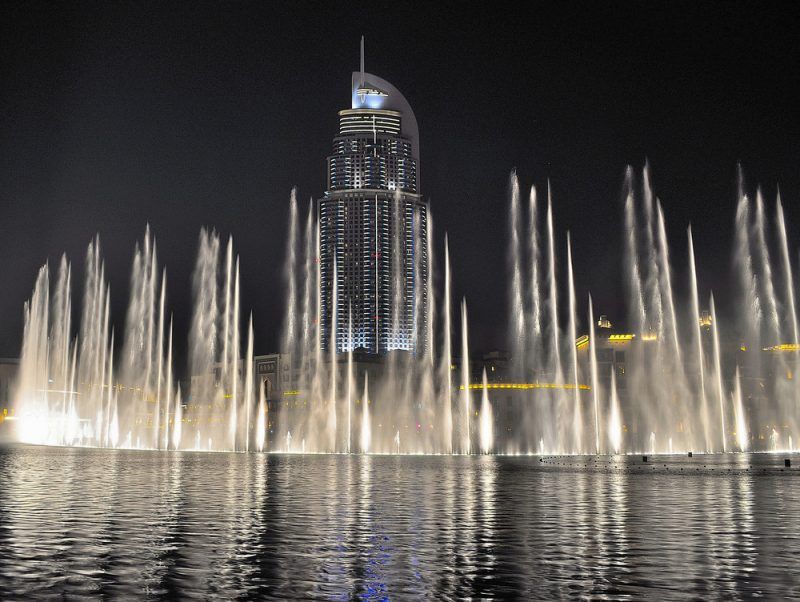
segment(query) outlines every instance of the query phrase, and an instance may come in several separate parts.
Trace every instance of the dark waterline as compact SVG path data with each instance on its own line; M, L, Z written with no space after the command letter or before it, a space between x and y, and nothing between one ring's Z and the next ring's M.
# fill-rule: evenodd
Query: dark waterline
M377 456L298 456L145 452L32 447L0 447L0 599L85 597L173 599L177 598L403 599L510 598L728 598L800 596L800 470L783 468L783 455L667 456L608 458L464 457Z

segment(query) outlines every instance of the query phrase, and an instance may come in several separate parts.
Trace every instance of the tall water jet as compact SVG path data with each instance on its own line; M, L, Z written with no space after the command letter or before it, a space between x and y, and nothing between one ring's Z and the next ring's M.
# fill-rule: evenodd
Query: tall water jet
M480 418L480 448L482 453L487 454L492 452L494 440L493 427L493 414L491 404L488 393L488 382L486 370L484 367L482 377L482 388Z
M68 445L78 445L81 441L80 423L75 404L76 396L75 385L77 357L77 341L70 346L70 358L68 406L65 443Z
M524 311L524 299L522 279L522 260L519 230L521 221L520 217L519 184L516 173L512 171L509 183L511 205L509 215L510 242L508 262L511 279L511 302L509 310L509 340L512 346L512 359L515 377L519 378L524 373L525 359L525 335L526 329Z
M328 451L334 452L337 451L337 407L337 343L338 339L337 335L338 327L338 286L337 265L338 261L334 260L333 265L332 303L331 316L332 316L330 329L329 346L330 376L328 396L328 412L327 421L328 443Z
M159 295L156 244L148 226L141 246L137 243L135 250L130 282L130 292L122 359L121 380L126 385L122 411L121 421L137 428L131 435L131 444L136 440L138 446L154 447L158 444L152 430L155 409L151 407L151 400L158 390L158 379L157 366L164 359L159 357L163 350L158 349L159 328L164 328L157 302Z
M423 430L427 424L429 429L425 434L423 449L441 451L441 438L442 410L439 398L438 386L439 382L437 373L435 344L436 307L434 289L435 265L433 249L433 222L432 213L428 210L424 240L420 242L420 249L424 243L427 266L427 278L425 284L425 307L426 315L424 339L425 349L420 372L420 381L418 389L418 398L423 400L420 420Z
M790 343L797 346L800 341L800 335L798 328L797 308L795 300L794 280L789 252L789 247L786 224L781 199L780 192L777 192L776 207L778 234L784 275L784 285L785 295L784 299L785 311L788 313L792 336ZM794 386L791 392L791 406L796 409L800 403L800 355L796 350L787 361L788 368L794 376L793 380Z
M797 344L800 340L800 336L798 332L798 323L797 310L795 300L794 283L788 245L787 229L780 194L778 192L776 203L776 209L779 239L783 266L784 270L784 287L786 292L785 303L791 320L792 332L792 343Z
M558 299L556 271L555 237L553 219L552 197L549 182L548 184L547 231L549 298L549 331L550 344L548 369L552 376L552 381L556 386L556 409L555 413L549 411L545 414L549 417L555 417L555 426L556 436L555 441L550 441L550 447L563 452L563 443L566 439L565 433L566 419L568 412L564 399L563 390L559 388L563 383L563 372L560 349L560 334L558 322Z
M346 443L345 448L347 453L351 453L351 445L352 437L351 433L352 423L352 409L354 385L353 360L353 350L354 346L353 339L352 312L352 305L348 309L348 338L347 361L347 412Z
M103 386L106 380L108 346L110 293L104 277L104 265L101 257L99 235L87 247L85 267L85 281L81 319L78 341L78 385L81 390L78 413L85 417L94 417L95 423L94 432L81 443L101 444L102 434L107 418L104 412L103 395ZM70 292L57 285L53 307L55 323L60 323L59 310L67 309L61 296ZM54 332L55 337L51 337L58 349L60 344L55 340L60 336L69 336L69 332Z
M755 228L756 248L760 262L760 271L764 293L763 298L763 306L766 320L768 344L775 345L780 343L780 333L781 329L779 320L770 259L769 248L766 241L766 221L762 194L759 188L756 194Z
M265 451L267 426L267 406L265 396L264 387L259 385L259 399L258 403L256 428L255 443L257 451L261 452Z
M636 366L631 368L639 373L635 385L636 390L651 401L638 411L639 415L665 435L660 439L669 443L677 435L681 436L685 445L693 447L695 414L689 407L695 397L695 386L689 384L678 335L678 321L676 316L664 212L658 199L654 194L649 164L643 168L643 226L639 242L643 252L639 273L644 304L642 339L644 343L636 357Z
M592 397L594 417L595 443L595 454L600 454L600 442L599 395L600 397L597 355L597 342L593 309L592 298L589 294L589 314L588 318L590 330L589 351L590 368L592 388Z
M230 339L224 371L228 376L228 387L223 388L223 391L230 389L231 393L227 404L229 431L229 446L232 451L236 451L239 428L240 378L239 360L240 346L239 330L240 318L240 304L239 300L240 284L239 258L236 256L233 297L228 300L232 302L232 311L226 309L226 320L228 335L226 341ZM230 269L230 259L232 252L232 236L228 244L228 269Z
M647 279L649 270L654 267L648 260L652 254L647 244L649 236L649 225L646 218L644 232L640 232L640 226L634 186L634 176L632 167L628 166L625 173L624 188L624 209L625 239L624 250L625 288L627 295L627 309L629 326L633 335L643 340L645 335L651 336L649 301L655 297L650 290L646 290L647 283L652 285L653 279ZM654 366L644 358L644 348L631 348L626 354L627 389L644 401L630 407L631 421L642 426L635 429L638 438L657 424L659 429L667 426L667 421L660 416L653 416L660 410L659 396L661 392L659 386L663 379L658 366ZM645 206L650 198L649 177L644 184ZM646 442L639 440L635 442L631 441L630 445L642 445ZM644 252L644 262L642 262L642 248Z
M657 388L660 397L659 406L671 410L666 412L662 410L658 411L660 421L669 421L674 427L675 419L678 418L677 431L684 431L684 444L690 445L691 434L693 420L688 401L692 395L687 380L682 348L678 334L678 322L676 314L664 213L660 203L656 200L657 239L658 253L659 286L662 292L663 327L657 336L658 362L663 365L662 375L666 377L661 379Z
M610 406L608 429L609 442L614 454L619 454L622 447L622 418L616 384L616 374L613 366L611 370L609 402Z
M62 422L60 432L55 440L62 444L70 444L72 436L69 432L71 427L72 405L74 401L74 385L70 366L71 348L71 267L66 261L66 257L62 257L53 303L53 322L50 328L51 339L55 341L55 365L53 370L49 371L50 360L47 356L47 350L44 351L45 369L45 381L41 385L45 392L45 400L47 400L51 382L56 383L63 383L61 397L62 401L61 418ZM45 334L47 331L47 310L43 317Z
M528 208L527 259L529 263L529 269L527 273L527 312L525 320L526 329L523 334L524 364L518 367L515 375L523 382L530 380L537 381L545 376L552 368L549 361L553 358L547 354L551 341L549 330L545 330L549 325L548 320L551 315L547 311L547 298L543 297L541 255L539 225L539 214L536 188L532 186L530 190ZM520 435L525 439L541 438L544 424L550 429L552 399L547 395L543 405L538 411L524 412L520 425ZM535 444L527 443L520 448L529 452L536 449Z
M657 202L657 219L659 259L661 287L664 292L665 321L665 332L668 332L670 343L670 351L674 356L678 366L682 365L681 348L678 337L677 322L672 284L669 255L664 215L661 204Z
M294 365L298 348L298 332L297 265L298 261L297 254L299 224L298 219L297 194L296 188L292 188L290 195L288 235L286 245L286 260L284 264L283 281L286 288L286 302L280 352L286 356L290 364ZM310 291L306 290L302 319L303 334L302 345L307 343L308 298ZM287 423L289 418L285 404L279 404L280 419L282 423ZM308 257L306 257L306 287L308 284Z
M568 288L569 314L569 345L572 368L573 406L573 453L582 453L583 429L583 420L581 408L579 384L577 349L576 343L577 339L576 319L577 315L573 269L571 241L569 231L567 237Z
M749 435L746 422L742 392L741 387L741 380L739 366L737 365L735 373L734 390L734 408L737 444L741 452L747 452L749 449Z
M529 202L529 246L530 280L529 286L530 294L530 328L532 349L526 350L530 355L531 368L536 371L538 359L536 349L542 333L542 315L540 285L540 250L539 246L537 197L536 188L532 186L530 191Z
M433 285L434 279L434 268L435 264L434 259L433 230L433 216L429 209L427 220L427 237L425 242L428 267L428 284L426 313L428 318L426 332L426 363L429 373L429 378L434 379L433 372L435 368L435 341L436 307Z
M162 273L162 279L158 315L156 355L157 359L157 371L156 386L155 407L153 423L153 435L154 447L158 449L162 439L161 434L161 429L163 425L165 432L169 430L162 423L161 417L162 407L162 385L164 377L164 330L165 308L166 286L166 269ZM163 392L166 393L165 387Z
M251 424L254 406L254 376L253 372L254 360L254 341L253 318L251 311L248 326L248 330L247 349L245 357L245 375L244 390L245 420L244 441L245 451L249 451L250 447L251 433Z
M738 363L748 386L748 395L754 398L748 409L754 441L766 441L769 433L776 426L781 431L798 432L798 401L800 397L800 384L795 376L799 367L797 349L793 341L796 331L796 313L793 276L788 251L785 219L779 197L776 203L778 246L783 276L782 281L774 279L769 247L763 197L760 190L756 191L754 216L751 217L751 205L745 191L740 169L739 184L739 199L736 218L736 248L735 261L744 302L736 304L739 331L742 336L742 348L750 352L744 354ZM782 303L778 299L776 281L783 286ZM753 375L760 379L759 388L751 388Z
M725 419L725 395L723 385L720 345L719 340L719 325L717 321L716 309L713 294L711 294L710 299L711 326L713 335L713 348L714 366L719 407L720 429L720 433L723 453L727 453L727 447Z
M627 233L626 242L626 264L629 295L634 300L629 309L631 313L631 326L635 332L644 332L646 327L646 314L643 295L639 262L639 256L637 236L637 223L634 202L633 179L633 169L628 165L625 176L625 229Z
M448 236L445 232L444 248L445 256L444 283L444 295L443 306L444 310L443 327L443 351L440 369L441 386L443 390L442 409L443 417L442 422L443 452L449 454L453 449L453 427L452 406L453 402L452 387L452 370L451 311L451 281Z
M700 311L695 258L691 226L690 225L687 231L689 254L690 284L693 329L695 340L699 378L700 414L700 420L703 428L706 451L713 451L710 437L707 401L705 381L705 360L700 321Z
M759 187L756 194L755 229L755 250L759 259L759 269L766 328L764 334L767 348L783 345L781 319L778 312L778 303L774 280L769 247L766 237L766 220L762 193ZM790 373L794 371L794 366L790 364L786 353L778 353L775 358L774 375L772 379L772 394L778 402L770 419L773 424L786 424L791 430L797 427L798 408L795 396L798 387L788 382Z
M318 292L315 281L314 267L317 262L316 253L314 203L313 199L309 201L303 240L304 244L303 265L303 284L301 322L302 334L302 352L306 354L311 351L311 347L313 343L312 334L313 325L316 319L316 315L312 313L312 296L315 301L318 297ZM291 321L287 317L287 323Z
M287 258L284 268L284 279L287 290L287 303L281 350L285 353L291 353L294 349L297 338L297 260L298 211L296 193L296 188L292 188L290 196L290 218L286 250Z
M370 452L371 438L371 425L369 407L369 394L368 373L365 373L364 380L364 389L362 399L362 417L360 433L360 444L361 452L365 454Z
M173 422L178 419L177 406L173 408L172 405L173 401L178 403L177 398L173 400L173 373L172 365L173 359L173 319L171 314L170 319L168 335L166 368L167 372L165 390L166 399L164 415L164 428L163 449L167 450L170 449L170 437L171 433L169 416L172 410L173 415Z
M221 394L222 400L218 401L219 405L225 404L224 398L228 397L231 401L233 397L230 392L231 380L232 335L233 325L232 299L233 291L232 281L234 276L232 268L233 262L233 246L232 237L229 237L226 249L223 301L224 305L223 322L222 358L221 375L222 379ZM230 449L235 449L235 420L230 411L235 405L229 400L227 404L228 409L227 418L228 429L227 438Z
M551 346L551 362L557 376L560 376L561 372L560 344L558 322L558 307L555 256L555 238L553 220L552 200L550 187L548 182L547 234L548 238L548 269L549 291L549 310Z
M644 234L646 277L643 290L648 310L646 321L646 334L656 334L659 340L664 337L664 313L662 300L661 279L660 275L661 269L658 258L658 253L656 248L654 230L654 198L649 165L646 163L643 169L643 203L645 227Z
M469 355L467 311L466 300L462 298L461 309L462 326L461 329L462 353L461 380L462 399L463 423L463 434L462 453L471 454L471 434L470 430L471 418L470 372Z
M740 279L740 285L745 297L743 307L746 313L743 318L744 341L748 347L753 346L757 348L760 344L760 334L762 318L761 302L758 293L758 285L753 266L749 234L749 198L744 194L742 176L740 170L739 181L739 199L737 204L735 226L735 260Z
M178 384L175 396L175 412L172 433L172 443L173 449L177 450L182 448L182 438L183 408L180 384Z
M193 277L193 311L189 337L189 374L192 381L188 397L195 409L193 423L195 432L190 434L197 450L200 446L201 430L206 427L207 412L199 410L201 406L206 407L216 401L216 390L214 380L214 369L219 360L219 334L218 269L220 240L216 233L203 228L200 233L197 257Z
M188 397L192 417L186 424L193 424L195 448L205 445L210 449L236 451L248 448L247 415L249 405L252 413L252 387L248 401L248 368L244 362L250 363L251 358L242 359L240 327L240 260L234 253L233 239L229 236L222 266L219 261L220 242L217 233L202 229L193 279L193 294L194 308L189 336L190 391Z
M113 383L114 349L114 332L112 328L108 350L108 366L106 372L107 384L106 382L107 394L104 403L106 420L106 424L101 445L116 448L119 441L119 430L117 400Z
M305 435L313 442L314 451L322 451L327 449L327 426L328 408L326 388L328 381L322 345L323 334L329 327L329 323L323 322L322 301L320 231L320 221L315 219L313 245L313 266L307 266L308 274L313 277L313 301L310 305L314 308L311 314L314 327L311 338L312 347L308 355L309 369L310 373L300 385L305 384L309 391L309 402L312 410L304 420L286 420L287 424L283 427L287 432L292 429ZM280 415L276 418L280 421Z

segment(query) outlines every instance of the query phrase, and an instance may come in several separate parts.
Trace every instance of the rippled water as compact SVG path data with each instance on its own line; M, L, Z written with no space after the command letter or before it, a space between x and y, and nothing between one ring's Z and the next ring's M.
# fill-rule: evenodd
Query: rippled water
M544 458L340 456L296 456L144 452L28 447L0 448L0 599L107 597L112 598L282 598L300 599L401 598L452 599L469 597L506 598L730 598L800 596L800 470L782 470L784 456L651 457L646 465L641 458Z

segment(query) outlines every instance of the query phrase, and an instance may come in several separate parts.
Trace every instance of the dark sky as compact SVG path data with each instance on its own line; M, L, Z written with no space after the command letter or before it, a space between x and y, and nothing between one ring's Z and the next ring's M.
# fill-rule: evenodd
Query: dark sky
M191 271L202 224L233 235L242 261L243 306L255 312L258 353L275 350L283 304L281 276L290 188L297 185L301 199L320 196L325 183L324 162L337 126L337 111L349 106L350 72L357 69L359 35L367 36L366 69L393 82L410 100L420 125L422 192L430 198L438 236L450 232L455 296L467 295L476 347L504 345L508 172L517 167L524 187L552 180L557 230L573 232L579 300L591 289L603 312L621 318L622 180L627 163L639 168L650 159L657 193L665 205L678 278L683 276L687 223L694 223L702 295L713 287L723 299L728 288L738 160L751 184L763 184L770 206L778 183L785 200L794 248L800 239L800 134L797 36L800 22L789 4L663 3L528 3L525 10L468 11L458 2L433 11L402 3L219 3L77 3L72 6L39 5L3 6L0 27L0 357L19 354L23 301L29 296L38 265L67 251L81 280L85 246L97 231L102 238L118 328L122 326L133 245L150 222L169 275L169 304L176 314L177 337L185 339L188 328Z

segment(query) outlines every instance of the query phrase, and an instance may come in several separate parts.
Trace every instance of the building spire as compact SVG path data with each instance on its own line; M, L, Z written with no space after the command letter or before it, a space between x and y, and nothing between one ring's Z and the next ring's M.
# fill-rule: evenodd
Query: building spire
M363 89L365 79L364 75L365 71L365 65L364 67L365 59L364 41L364 37L362 34L360 45L360 72L361 74L360 85Z

